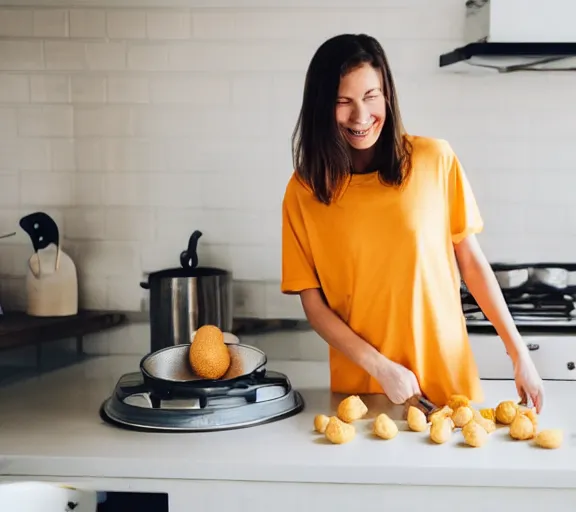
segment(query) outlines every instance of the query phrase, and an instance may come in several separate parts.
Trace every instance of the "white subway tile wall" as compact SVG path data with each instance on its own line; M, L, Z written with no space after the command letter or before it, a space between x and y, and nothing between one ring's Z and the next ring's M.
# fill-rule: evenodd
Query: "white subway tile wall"
M237 281L235 302L237 315L268 317L303 317L297 298L280 296L280 213L283 191L292 171L290 137L298 112L306 68L317 46L328 37L344 31L371 33L382 42L394 71L406 127L410 132L449 139L466 167L487 223L482 243L491 261L576 260L576 152L572 143L576 134L576 73L459 74L438 69L438 55L462 43L464 0L334 0L240 0L236 1L160 0L71 0L66 9L49 0L23 0L0 7L0 232L18 231L18 236L0 242L0 304L9 307L24 307L23 277L32 246L16 223L22 215L40 209L52 214L63 232L64 246L78 265L82 307L140 310L144 293L138 286L143 273L178 264L192 230L201 229L200 263L229 267Z

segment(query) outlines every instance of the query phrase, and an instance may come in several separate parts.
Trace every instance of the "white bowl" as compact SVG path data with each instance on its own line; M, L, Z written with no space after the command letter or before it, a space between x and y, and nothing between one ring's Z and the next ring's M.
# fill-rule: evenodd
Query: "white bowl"
M0 510L5 511L32 512L63 512L70 509L66 505L71 502L76 504L75 512L97 512L97 492L90 490L82 490L56 483L32 481L0 483Z

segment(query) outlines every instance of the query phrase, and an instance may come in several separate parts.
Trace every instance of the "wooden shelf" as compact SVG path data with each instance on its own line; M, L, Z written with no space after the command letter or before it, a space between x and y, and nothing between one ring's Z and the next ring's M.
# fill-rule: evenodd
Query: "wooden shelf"
M99 311L80 311L77 315L64 317L32 317L23 312L6 312L0 316L0 350L4 350L31 345L39 345L43 343L70 338L75 338L79 344L78 349L82 349L81 345L83 336L112 328L125 323L127 317L122 313Z

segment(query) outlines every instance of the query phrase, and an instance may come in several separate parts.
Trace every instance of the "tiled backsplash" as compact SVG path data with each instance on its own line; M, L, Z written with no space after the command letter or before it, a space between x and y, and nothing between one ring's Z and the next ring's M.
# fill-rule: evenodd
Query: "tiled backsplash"
M77 350L76 339L64 339L40 345L40 353L37 347L32 345L0 353L0 386L7 382L34 374L39 371L43 373L77 362ZM303 360L328 361L328 345L313 330L296 330L252 335L239 335L241 343L257 347L264 351L270 361L279 360ZM90 357L114 355L135 355L141 357L150 352L150 331L147 323L131 323L111 330L85 336L83 340L83 352Z
M313 331L296 330L254 335L240 335L240 342L263 349L270 360L280 359L285 360L311 360L324 361L328 359L328 345ZM144 355L150 351L150 336L148 324L138 323L108 332L89 336L84 343L85 353L92 355L114 355L119 354ZM74 350L74 346L70 345L69 351Z
M305 71L313 52L323 39L343 31L367 32L381 39L394 70L407 128L410 132L449 139L467 169L487 224L482 242L491 260L573 260L576 247L576 217L573 206L576 187L576 153L572 145L576 126L576 73L522 73L482 75L455 74L438 68L438 55L462 43L464 0L380 0L290 2L286 0L219 2L130 0L107 1L85 0L58 7L56 1L27 1L18 7L0 7L0 233L18 229L18 236L0 242L0 304L23 307L23 275L32 244L16 225L20 215L41 208L54 216L63 233L64 245L79 266L82 307L140 310L145 292L138 287L143 273L176 264L192 230L201 229L200 249L201 263L229 267L236 277L236 314L267 317L303 316L296 298L280 296L280 206L285 185L291 173L290 136L298 111Z

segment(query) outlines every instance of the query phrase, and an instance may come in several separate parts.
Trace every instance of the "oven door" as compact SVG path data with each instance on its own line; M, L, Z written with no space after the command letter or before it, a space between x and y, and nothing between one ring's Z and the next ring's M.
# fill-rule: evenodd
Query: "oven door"
M563 334L559 333L541 334L530 334L522 333L523 339L528 346L535 365L540 375L543 380L576 380L576 334ZM513 368L502 341L497 335L488 333L476 333L470 332L469 338L477 363L481 379L500 379L505 380L514 378Z

